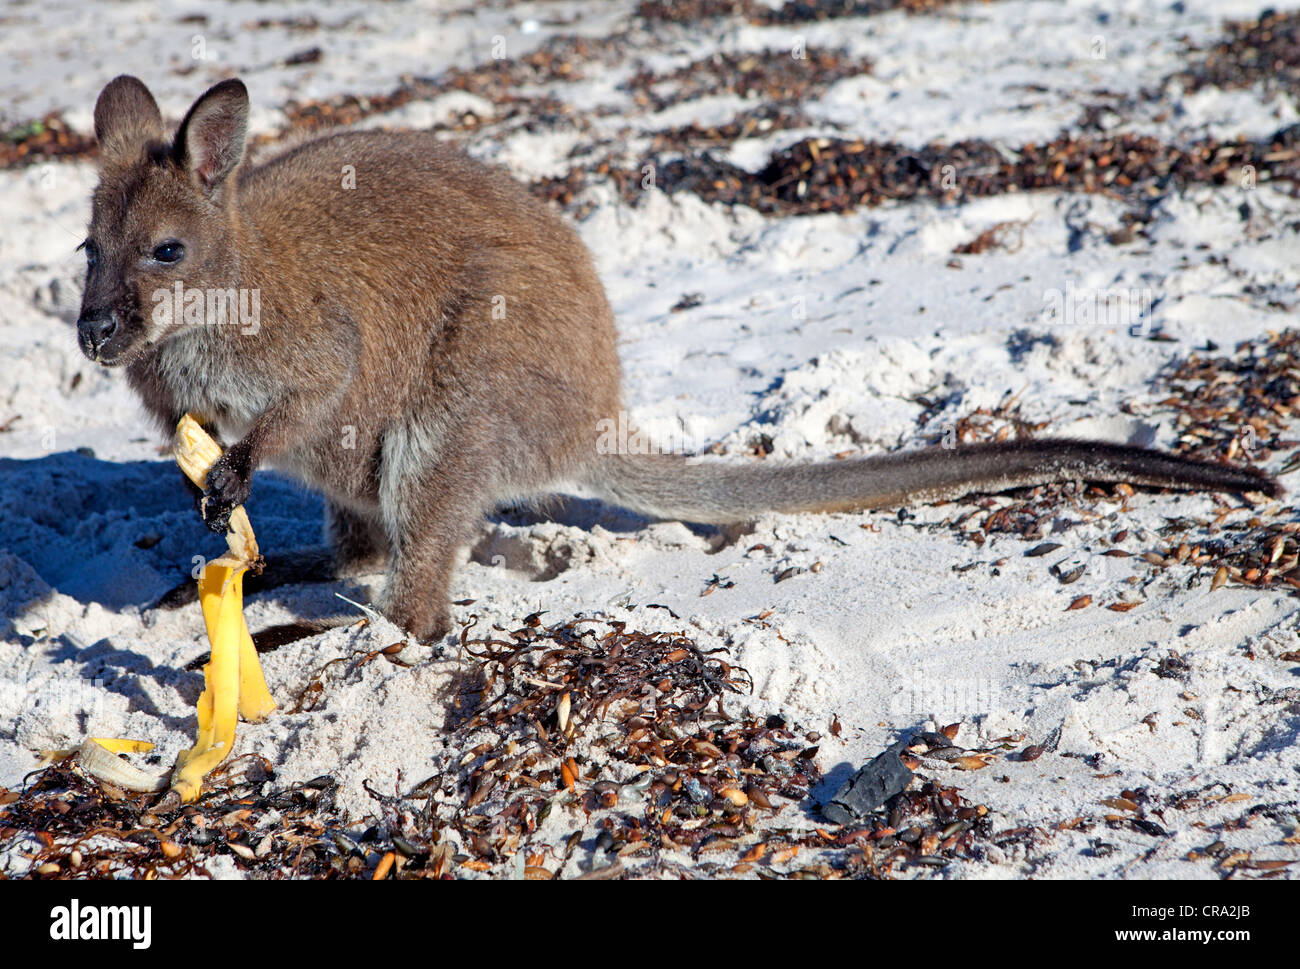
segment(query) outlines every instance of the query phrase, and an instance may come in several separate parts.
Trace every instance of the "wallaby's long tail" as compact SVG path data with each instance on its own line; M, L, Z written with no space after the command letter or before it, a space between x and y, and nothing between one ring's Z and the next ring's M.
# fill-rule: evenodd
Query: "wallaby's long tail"
M765 512L830 512L901 506L1062 481L1119 482L1174 489L1282 494L1278 481L1258 470L1195 460L1152 450L1101 442L1067 439L1044 439L909 451L865 458L804 464L737 464L692 460L670 455L604 455L588 482L606 498L632 510L666 519L723 524L747 520Z

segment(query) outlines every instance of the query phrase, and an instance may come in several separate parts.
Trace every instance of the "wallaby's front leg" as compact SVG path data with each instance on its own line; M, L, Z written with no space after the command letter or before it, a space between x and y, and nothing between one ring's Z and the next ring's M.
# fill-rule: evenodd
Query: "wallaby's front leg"
M227 529L231 512L249 498L252 474L262 462L284 453L318 435L322 419L331 414L335 398L339 395L341 384L325 382L318 391L284 397L260 416L246 435L228 447L209 472L201 511L205 522L212 531L222 533Z
M360 352L360 335L355 323L343 311L331 310L312 339L316 345L308 348L317 352L295 352L300 365L292 385L277 387L275 402L258 417L244 437L230 445L209 471L202 513L209 530L221 533L227 529L231 512L250 497L252 474L263 461L273 458L319 436L323 426L333 417L338 402L351 382ZM284 353L288 347L267 347L265 354ZM256 380L255 372L250 370L250 380Z
M173 437L180 421L187 412L177 401L171 389L160 373L158 351L144 355L126 367L127 380L140 396L146 408L158 423L161 431L169 442ZM196 485L182 473L180 479L205 521L205 490ZM199 422L201 427L224 449L224 445L215 427L203 414L192 414ZM225 518L228 525L229 510Z

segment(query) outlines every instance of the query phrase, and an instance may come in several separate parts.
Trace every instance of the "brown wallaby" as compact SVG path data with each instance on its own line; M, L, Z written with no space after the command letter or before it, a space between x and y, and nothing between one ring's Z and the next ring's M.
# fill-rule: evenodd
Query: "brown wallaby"
M477 520L495 504L579 481L622 506L654 516L703 523L735 523L763 512L840 511L898 505L1064 480L1123 481L1150 486L1278 494L1279 486L1264 473L1126 446L1066 439L979 445L792 466L690 462L679 456L623 454L601 439L622 406L614 319L587 250L570 226L506 174L472 160L426 133L343 132L323 135L254 164L244 164L248 95L240 80L224 80L199 97L169 141L155 99L140 80L121 75L104 88L93 112L102 165L87 242L88 274L77 329L84 354L107 366L121 366L148 409L168 434L185 412L193 412L232 443L209 475L202 510L209 527L224 531L230 511L249 496L251 473L264 462L274 463L324 493L338 568L387 559L384 614L421 639L450 630L449 583L454 562Z

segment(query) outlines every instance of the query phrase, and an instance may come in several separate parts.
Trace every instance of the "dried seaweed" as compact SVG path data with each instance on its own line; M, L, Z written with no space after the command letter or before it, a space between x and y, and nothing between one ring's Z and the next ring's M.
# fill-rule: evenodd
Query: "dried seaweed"
M1293 96L1300 95L1300 12L1267 10L1255 21L1228 21L1224 26L1225 38L1207 50L1193 54L1188 69L1171 76L1191 91L1196 91L1206 87L1237 89L1261 85L1267 93L1281 91Z
M959 0L792 0L776 8L751 0L642 0L636 11L638 16L650 21L690 22L726 17L741 18L755 25L787 25L850 17L869 16L897 10L915 14L932 12L953 4Z
M159 814L153 798L106 791L66 762L38 771L22 792L0 792L0 846L30 856L30 878L205 877L219 855L253 878L448 878L479 876L532 878L727 877L794 878L886 877L905 867L921 870L980 855L990 830L986 809L963 801L956 789L923 778L870 816L836 830L810 828L788 812L796 804L810 810L809 787L822 777L817 762L822 736L775 716L731 708L752 688L747 674L717 649L705 649L683 632L642 632L619 622L578 618L546 626L536 614L514 629L476 635L473 624L463 630L451 731L427 778L408 788L382 792L365 785L380 815L362 831L336 808L331 777L280 788L269 764L253 754L237 759L214 775L215 789L174 815ZM909 749L941 766L953 752L981 768L994 753L963 751L929 736Z
M93 137L70 129L59 113L50 113L40 119L11 129L0 134L0 169L19 167L57 159L77 159L97 156L97 146Z
M261 758L246 756L227 763L212 777L218 788L174 815L153 814L153 796L130 796L102 786L65 761L39 771L23 791L0 796L0 844L22 853L24 844L34 844L28 877L85 879L205 877L214 858L228 854L251 878L300 878L331 879L354 876L361 870L363 856L339 851L340 820L333 808L333 780L325 778L274 790L270 768Z
M1099 137L1064 134L1043 145L1029 143L1013 151L977 140L913 149L898 144L822 137L807 138L772 155L766 167L753 173L703 152L669 160L652 157L644 162L657 170L657 185L668 193L693 192L706 201L747 205L764 214L779 216L848 211L892 201L925 198L949 202L1021 191L1052 189L1104 194L1135 200L1196 184L1226 185L1244 177L1294 186L1300 178L1300 154L1291 149L1300 138L1299 130L1287 129L1259 142L1205 140L1183 148L1133 133Z
M665 74L642 71L635 74L624 85L636 95L638 102L658 110L707 95L730 94L746 98L761 98L770 106L795 103L818 94L839 79L871 73L870 61L851 59L842 52L813 49L801 51L797 57L789 49L740 53L719 52Z

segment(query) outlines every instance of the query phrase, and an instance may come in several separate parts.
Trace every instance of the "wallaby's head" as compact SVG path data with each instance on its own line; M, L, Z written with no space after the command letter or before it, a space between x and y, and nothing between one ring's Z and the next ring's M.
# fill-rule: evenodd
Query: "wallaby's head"
M87 276L77 329L80 346L87 357L109 366L129 363L151 346L183 330L182 314L157 311L163 290L173 294L178 281L184 290L238 287L239 261L232 218L237 170L243 157L248 111L248 92L240 80L226 80L209 89L190 109L170 143L165 139L161 115L155 99L139 79L125 75L115 78L101 92L94 111L94 126L101 153L100 181L93 195L91 223L86 241Z

